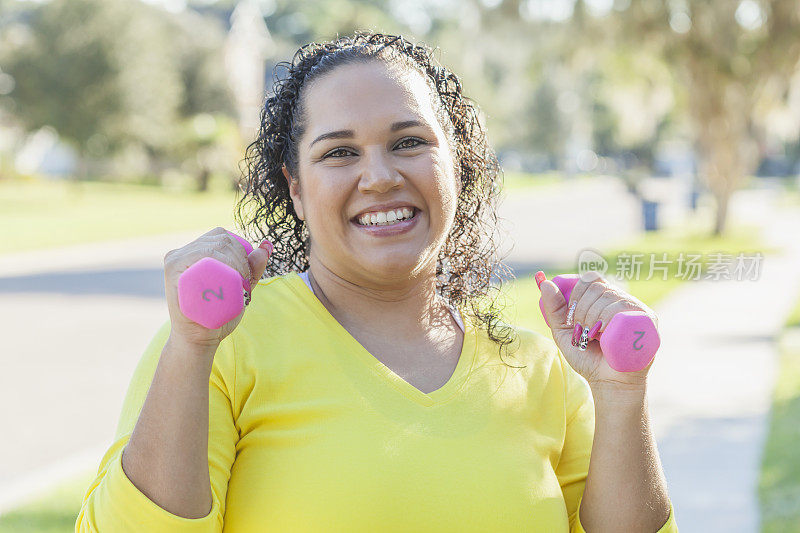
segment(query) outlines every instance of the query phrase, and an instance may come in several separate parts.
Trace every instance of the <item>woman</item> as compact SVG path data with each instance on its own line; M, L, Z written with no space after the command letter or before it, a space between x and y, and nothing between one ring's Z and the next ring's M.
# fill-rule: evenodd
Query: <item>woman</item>
M247 193L239 205L256 204L250 220L240 224L269 239L250 254L222 227L165 256L165 282L170 318L148 347L129 389L116 437L85 497L75 531L612 531L677 531L647 416L645 371L618 374L605 363L595 340L583 352L569 340L573 322L604 325L619 310L651 310L597 276L580 281L572 293L570 312L554 283L536 276L555 343L539 334L503 324L489 293L489 279L499 265L492 235L499 181L497 166L472 103L462 93L457 76L433 63L429 50L393 36L360 32L354 37L300 48L265 105L258 139L248 150ZM217 330L206 329L180 314L176 293L177 276L205 255L227 262L255 285L247 311Z

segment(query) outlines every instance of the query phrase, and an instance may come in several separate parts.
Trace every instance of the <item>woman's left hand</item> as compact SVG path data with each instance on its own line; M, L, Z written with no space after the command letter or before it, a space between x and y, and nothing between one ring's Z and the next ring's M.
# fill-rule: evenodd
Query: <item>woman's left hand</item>
M543 307L554 339L558 347L574 370L584 377L593 389L597 386L625 389L644 389L646 385L646 378L653 361L642 370L634 372L619 372L611 368L602 355L599 340L590 340L584 352L572 343L575 324L604 331L606 326L614 315L623 311L644 311L658 328L657 318L653 310L633 296L610 284L598 273L593 271L582 275L572 291L568 303L552 280L544 280L539 285ZM571 326L566 323L569 307L574 304L575 308L573 312Z

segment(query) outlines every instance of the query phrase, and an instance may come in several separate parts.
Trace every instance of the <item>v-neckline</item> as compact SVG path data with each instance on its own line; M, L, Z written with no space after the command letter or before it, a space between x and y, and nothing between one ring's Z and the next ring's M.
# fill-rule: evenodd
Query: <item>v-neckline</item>
M452 399L468 380L477 352L477 346L476 331L470 320L462 313L462 320L464 324L463 341L458 361L452 374L442 386L430 392L426 393L416 387L392 370L371 353L343 326L338 322L301 278L297 272L291 272L286 280L291 288L308 303L311 309L323 323L327 324L334 332L347 341L353 348L354 357L369 367L398 391L408 398L424 406L432 406L440 404Z

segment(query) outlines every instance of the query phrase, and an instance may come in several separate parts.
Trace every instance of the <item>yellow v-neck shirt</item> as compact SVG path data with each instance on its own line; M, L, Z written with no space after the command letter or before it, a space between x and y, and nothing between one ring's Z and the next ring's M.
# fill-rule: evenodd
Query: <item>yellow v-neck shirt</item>
M133 430L171 327L167 321L151 340L131 380L114 441L102 459L97 476L86 491L75 532L370 532L582 532L577 513L588 469L594 426L594 412L590 387L568 364L550 338L518 327L519 337L503 360L519 369L506 366L499 358L497 345L461 311L465 327L463 348L453 375L442 387L429 393L421 392L371 355L334 319L295 272L259 281L240 325L219 345L209 381L209 468L214 498L208 516L191 520L166 512L136 488L121 469L121 453ZM677 532L673 512L660 532Z

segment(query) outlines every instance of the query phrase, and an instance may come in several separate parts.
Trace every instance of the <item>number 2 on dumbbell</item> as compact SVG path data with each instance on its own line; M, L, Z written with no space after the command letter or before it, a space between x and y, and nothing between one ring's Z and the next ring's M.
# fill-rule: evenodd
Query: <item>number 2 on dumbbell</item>
M178 281L178 299L181 310L186 317L209 329L217 329L237 316L250 301L249 281L233 268L213 258L204 257L181 274ZM248 256L253 250L252 245L244 239L229 231L244 247ZM209 291L215 298L208 297ZM225 291L230 297L224 298Z
M212 290L214 289L207 289L203 291L203 299L207 301L212 301L208 298L207 293L210 293L209 292L215 296L220 300L224 300L223 293L223 289L220 285L219 289L219 293L218 295Z

